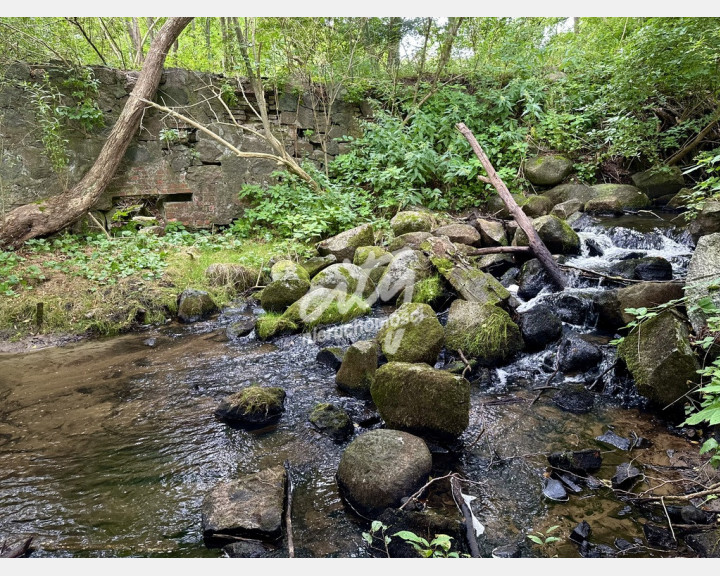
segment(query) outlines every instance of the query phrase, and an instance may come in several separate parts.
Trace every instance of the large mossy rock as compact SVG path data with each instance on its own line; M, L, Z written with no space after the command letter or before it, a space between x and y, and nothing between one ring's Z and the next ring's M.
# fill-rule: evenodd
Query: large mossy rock
M634 320L635 316L624 311L629 308L652 308L673 300L683 298L684 292L681 285L667 282L643 282L619 289L599 291L594 298L594 305L598 313L598 326L615 330Z
M474 225L480 234L482 246L490 247L495 246L508 246L508 240L503 223L498 221L484 218L478 218L474 220Z
M697 378L698 362L690 344L688 326L673 310L667 310L646 321L632 330L618 347L618 355L626 364L635 381L638 392L660 407L669 406L691 389Z
M239 264L219 263L214 263L207 267L205 271L205 276L210 284L214 286L228 286L234 288L237 292L242 292L255 285L259 275L259 271Z
M376 298L371 296L375 293L375 285L365 270L358 266L348 263L334 264L319 272L312 280L310 284L310 292L321 287L333 290L339 290L356 296L364 299L368 299L369 304L373 304Z
M550 199L554 206L572 200L580 201L583 205L595 196L596 192L589 186L582 184L562 184L544 192L543 195Z
M220 547L234 541L233 536L250 539L274 540L280 537L285 496L286 470L281 466L265 469L255 474L245 475L237 479L223 482L216 486L204 500L202 506L202 523L204 540L208 547Z
M178 320L183 323L191 323L206 319L219 309L207 292L193 289L185 289L178 298Z
M378 333L377 338L383 353L388 360L400 362L424 362L433 366L443 346L444 331L433 310L429 305L420 303L404 303L390 316L385 324Z
M628 210L636 210L643 209L649 206L650 202L649 198L640 190L634 186L617 184L599 184L592 187L595 197L585 203L584 211L590 213L606 213L619 215Z
M707 323L708 314L696 306L700 300L709 298L710 302L717 308L720 308L720 232L701 237L698 242L689 264L686 280L686 294L688 298L688 315L694 331L699 335Z
M447 281L460 297L468 301L483 303L505 305L509 299L510 293L498 280L491 275L476 268L467 268L458 266L450 259L432 256L431 260L432 264Z
M553 204L551 200L545 196L541 195L530 195L521 210L530 218L535 218L546 215L552 210Z
M428 259L423 253L417 250L405 249L396 254L385 271L377 286L377 293L380 300L385 303L392 302L403 292L406 297L406 303L412 300L412 290L408 290L417 282L432 276L432 268Z
M374 246L366 246L357 248L354 258L353 263L362 268L376 287L379 282L393 258L393 255L388 251L380 247Z
M632 180L634 185L643 192L652 200L658 199L663 196L672 195L676 194L684 185L684 180L682 172L679 167L674 166L670 167L654 168L643 172L637 173L632 176Z
M375 517L386 508L399 506L403 498L411 495L426 482L432 467L432 457L424 441L420 438L401 431L380 429L367 432L353 440L342 455L336 477L341 493L354 509L368 517Z
M527 159L523 164L523 171L526 178L533 184L539 186L553 186L561 183L572 172L573 166L572 161L565 157L560 155L545 155Z
M470 398L470 384L466 379L445 371L436 370L425 364L415 364L400 362L390 362L377 369L375 381L371 387L372 398L388 428L403 430L425 436L441 438L454 438L462 434L469 424Z
M493 194L485 201L484 212L491 216L498 218L507 219L511 218L511 215L501 196ZM522 194L511 194L517 205L522 207L527 200L526 196Z
M322 325L345 323L353 319L369 313L371 306L367 301L352 294L348 294L344 291L318 287L309 292L288 308L281 318L286 323L294 324L309 329Z
M420 211L403 211L398 213L391 219L390 224L394 234L396 237L411 232L430 232L435 224L435 219L432 213Z
M374 379L378 361L378 344L373 341L358 341L351 345L344 355L341 366L336 375L336 384L340 389L353 395L369 397L370 387Z
M451 306L445 330L445 345L448 350L457 351L462 350L467 359L476 358L481 364L490 366L501 364L509 359L523 348L523 342L519 327L513 322L508 313L496 306L461 300L455 300Z
M720 202L716 201L710 201L705 203L702 209L696 217L690 224L688 228L696 244L701 237L720 232Z
M313 257L301 263L301 265L307 272L310 278L314 277L317 273L331 265L337 263L337 259L334 255L330 254L325 256L319 256Z
M285 391L278 387L264 387L253 385L223 399L215 412L216 416L224 421L241 426L250 427L261 427L277 421L284 411Z
M534 219L532 224L538 235L549 251L554 254L579 254L581 243L578 235L566 222L555 216L551 215L545 215ZM518 229L513 240L513 245L522 246L529 246L529 241L527 236L522 229Z
M434 236L446 236L451 242L463 244L471 246L479 246L481 242L481 237L479 232L472 226L468 224L454 223L439 227L432 231Z
M374 230L371 224L364 224L322 241L317 244L317 250L322 257L332 253L337 258L337 262L341 263L346 261L352 262L357 247L372 245L374 244Z
M307 270L295 262L288 260L281 260L271 267L271 281L260 294L260 302L264 310L271 312L281 312L306 294L310 287L310 280Z
M433 235L429 232L408 232L410 233L403 234L392 239L389 243L387 247L390 252L396 252L405 249L409 249L418 250L426 239Z

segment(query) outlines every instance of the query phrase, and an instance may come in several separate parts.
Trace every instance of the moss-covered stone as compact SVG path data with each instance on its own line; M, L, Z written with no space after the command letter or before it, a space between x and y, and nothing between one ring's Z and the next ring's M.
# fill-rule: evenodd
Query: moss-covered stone
M511 218L511 214L505 205L502 199L497 195L492 195L485 201L484 211L488 214L495 217L505 219ZM511 194L517 205L522 207L528 199L522 194Z
M199 321L205 319L218 310L217 306L207 292L191 289L185 289L178 298L178 320L183 323L190 323Z
M378 347L375 341L358 341L351 345L345 353L340 369L336 376L336 385L342 390L355 396L369 396L370 387L374 379L378 361Z
M383 248L378 246L361 246L363 247L358 247L354 255L353 264L361 268L367 272L369 270L381 266L385 266L389 264L393 257L392 254Z
M301 265L307 272L310 278L312 278L320 271L337 262L337 258L332 254L324 256L319 256L313 257L301 263Z
M455 300L451 306L445 330L445 344L447 349L454 351L462 350L467 358L477 358L482 365L496 365L504 363L523 348L523 342L519 327L513 322L508 313L496 306L460 300Z
M370 296L375 293L375 285L368 275L366 270L353 264L344 263L342 264L334 264L318 273L313 279L310 284L310 290L312 291L320 287L327 288L333 290L340 290L353 295L363 298L368 299L370 304L374 304L375 298Z
M648 196L652 201L663 196L676 194L684 185L684 180L682 172L680 168L676 166L664 166L660 167L654 167L649 170L632 175L632 180L634 185Z
M644 193L634 186L615 184L599 184L592 187L595 196L585 204L584 211L590 213L600 213L621 214L626 210L636 210L643 209L649 206L650 202L649 198Z
M285 392L281 387L264 387L253 385L223 399L215 412L216 416L225 421L244 426L261 426L266 425L278 419L284 410Z
M676 316L672 310L667 310L635 327L618 347L618 357L624 360L635 381L638 392L660 407L666 407L688 392L697 378L698 362L689 342L689 331L685 322Z
M584 204L582 201L575 199L571 199L555 205L551 210L551 214L563 220L567 220L572 215L584 209Z
M442 297L445 293L443 282L440 276L436 274L420 281L416 283L413 290L412 301L414 303L422 303L431 305Z
M558 184L564 180L572 171L573 167L572 161L561 155L555 154L553 155L548 155L532 157L523 162L523 171L526 178L533 184L540 186L553 186Z
M388 319L387 323L379 330L377 338L383 352L389 361L412 362L424 362L433 366L443 345L444 334L443 329L431 307L426 304L412 303L405 303L398 308Z
M429 232L410 232L396 237L388 243L388 250L391 252L395 252L407 248L416 250L421 248L422 243L428 238L433 235Z
M284 310L290 305L298 300L307 293L310 287L310 281L298 278L273 281L261 291L260 300L262 308L267 311L280 312Z
M429 259L420 251L407 249L399 252L388 266L377 286L377 294L382 302L394 302L400 293L405 291L407 302L411 301L412 293L408 288L412 287L417 282L431 275L432 271Z
M533 220L533 227L550 252L556 254L579 254L581 245L579 237L575 231L564 221L557 217L552 215L545 215L537 218ZM527 236L522 229L518 229L513 240L513 245L522 246L529 246L529 241Z
M426 364L415 364L400 362L391 362L380 367L377 371L375 381L371 387L372 397L387 427L435 437L458 437L469 425L470 396L470 383L463 378L444 371L435 370Z
M553 207L553 204L551 200L545 196L541 195L532 195L527 198L526 203L522 206L522 210L529 218L535 218L546 215L550 212Z
M289 260L280 260L273 265L270 272L272 281L294 280L297 279L309 282L310 278L306 269L296 262Z
M439 261L433 260L433 264L460 296L467 301L483 303L504 305L508 301L510 294L506 288L496 279L491 275L475 268L464 268L454 265L448 270L446 261Z
M344 441L353 434L354 430L352 421L345 410L330 403L321 403L316 405L309 417L310 423L318 430L322 433L328 435L338 442Z
M295 333L300 330L300 326L296 323L283 317L283 315L276 313L268 313L258 317L255 329L259 339L266 340L279 335Z
M416 211L400 211L391 219L390 224L394 234L396 237L411 232L430 232L435 224L435 220L432 214L428 212Z
M580 201L583 205L594 197L598 193L592 188L583 184L562 184L544 192L543 195L550 199L554 206L555 205L571 200L575 200Z
M370 312L371 306L363 299L343 291L320 287L313 290L291 305L283 315L281 320L309 329L322 325L344 323Z
M317 250L321 256L332 254L336 256L338 262L352 262L356 249L361 246L366 246L374 244L374 230L371 224L364 224L325 240L317 244Z

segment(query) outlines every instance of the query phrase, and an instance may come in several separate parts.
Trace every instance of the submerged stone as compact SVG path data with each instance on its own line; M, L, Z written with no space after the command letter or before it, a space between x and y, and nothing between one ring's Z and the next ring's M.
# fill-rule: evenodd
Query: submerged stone
M553 402L564 411L579 414L584 414L590 412L594 405L594 394L582 388L578 389L560 390L553 396Z
M632 445L631 441L618 435L611 430L606 432L602 435L595 438L595 440L612 446L624 451L626 451L630 449Z
M613 488L622 489L629 489L636 483L644 478L644 476L639 469L633 466L629 463L624 463L617 466L615 475L613 476L611 480Z
M568 496L566 490L561 482L553 478L545 478L542 491L544 496L551 500L558 501L568 501Z
M553 453L548 456L548 460L551 466L561 471L565 471L582 476L600 469L602 462L602 458L599 450L590 450L567 452L559 452Z
M320 432L329 436L338 442L343 442L353 434L354 430L353 424L347 412L343 409L328 403L317 404L308 418L310 422Z

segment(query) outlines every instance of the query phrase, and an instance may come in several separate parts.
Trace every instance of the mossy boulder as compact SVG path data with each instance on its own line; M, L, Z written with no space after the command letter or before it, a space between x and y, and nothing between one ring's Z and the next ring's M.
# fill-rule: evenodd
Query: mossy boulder
M296 333L302 328L297 322L285 318L282 314L276 313L267 313L258 317L255 328L257 336L260 340L266 340L280 335Z
M310 284L310 292L320 287L335 290L339 290L356 296L360 298L368 299L369 303L373 304L376 298L371 296L375 293L375 284L370 278L365 270L358 266L348 263L334 264L319 272L312 280Z
M700 238L690 261L686 279L686 294L688 298L688 313L690 321L696 334L700 334L707 325L708 314L696 305L703 299L709 299L715 307L720 308L720 256L720 233L714 233Z
M551 200L552 204L555 205L571 200L575 200L580 201L583 205L594 197L598 193L592 188L583 184L562 184L544 192L543 195Z
M336 385L343 391L356 396L369 397L370 387L374 379L378 361L378 344L373 341L358 341L351 345L344 355L341 366L336 375Z
M205 276L210 284L214 286L226 286L234 288L238 292L244 291L254 286L259 276L259 271L239 264L219 263L214 263L207 267L205 271Z
M652 308L673 300L682 298L684 294L682 286L676 283L662 282L643 282L619 289L599 291L593 298L593 303L598 315L598 327L616 330L634 320L635 316L624 311L629 308Z
M432 457L424 441L416 436L397 430L378 429L364 433L353 440L342 455L336 477L341 494L354 510L373 518L387 508L400 506L402 498L412 494L425 484L432 467Z
M284 410L285 392L281 387L264 387L253 385L223 399L215 412L216 416L222 420L230 423L246 427L257 427L267 425L279 419Z
M301 298L310 289L310 279L307 270L295 262L288 260L281 260L271 267L271 281L263 290L260 295L260 302L264 310L271 312L281 312L294 302Z
M348 439L354 433L354 426L347 412L341 408L329 403L322 403L317 404L309 416L309 421L317 430L338 442L342 442Z
M618 357L623 360L634 379L638 392L649 399L656 405L663 408L673 403L691 389L698 376L696 372L700 367L690 344L688 327L685 321L677 316L673 310L666 310L632 330L618 347Z
M416 211L400 211L391 219L390 224L394 234L396 237L411 232L431 232L435 222L434 216L430 212Z
M287 475L283 466L266 468L255 474L243 475L237 479L221 482L204 499L201 510L202 525L204 541L208 547L219 547L237 540L235 538L274 540L280 537L282 528L286 481Z
M332 253L325 256L318 256L310 258L301 263L301 266L305 269L309 276L309 278L313 278L317 273L331 265L337 263L337 258Z
M412 362L424 362L431 365L435 363L443 345L443 328L437 318L435 313L429 305L409 302L401 305L388 319L386 323L378 332L377 339L384 354L389 361Z
M468 224L454 223L439 227L432 231L434 236L446 236L451 242L463 244L470 246L479 246L481 243L481 237L479 232L472 226Z
M412 302L432 305L440 300L446 293L443 282L440 276L436 274L420 281L416 283L413 289Z
M650 202L649 198L640 190L634 186L617 184L599 184L592 187L595 196L585 204L584 211L593 214L598 213L621 214L627 210L636 210L643 209L649 206Z
M704 204L702 209L696 217L690 224L688 228L696 244L701 237L720 232L720 202L716 201L709 201Z
M491 216L498 218L507 219L511 218L511 214L500 197L494 194L485 201L484 212ZM512 194L513 198L518 205L522 207L528 199L522 194Z
M187 289L182 292L178 298L178 313L177 311L178 320L183 323L191 323L206 319L219 309L207 292L193 289Z
M407 302L412 300L412 287L419 281L432 275L432 268L428 259L421 251L406 249L396 254L392 261L388 266L377 286L377 293L380 300L385 303L394 302L400 293L404 291Z
M344 323L370 312L371 306L363 299L343 291L320 287L309 292L288 308L281 318L282 322L293 324L309 329L322 325Z
M337 258L337 262L352 262L357 247L362 246L366 246L374 244L374 230L371 224L364 224L322 241L316 245L318 251L321 256L325 256L331 254Z
M509 291L496 279L491 275L476 268L466 268L450 263L451 267L448 270L448 262L437 259L431 260L439 271L461 298L473 302L505 305L510 297Z
M436 370L425 364L416 364L400 362L389 362L378 369L375 380L371 388L372 398L387 427L406 431L420 435L439 438L454 438L462 434L469 424L470 398L470 384L466 379L445 371Z
M632 175L632 180L634 185L648 196L652 201L663 196L672 195L676 194L684 185L684 180L682 172L680 168L676 166L670 167L665 166L661 167L655 167L649 170Z
M295 279L299 279L308 282L310 280L308 272L299 263L289 260L280 260L273 265L270 272L272 282L273 281L278 281Z
M429 232L408 232L410 233L403 234L392 239L389 243L387 248L391 252L396 252L405 249L411 249L415 250L419 249L424 241L433 235Z
M521 210L530 218L535 218L546 215L552 210L553 204L551 200L545 196L541 195L530 195Z
M462 350L467 358L477 358L481 364L489 366L503 364L523 348L523 342L519 328L512 320L507 312L497 306L461 300L455 300L451 306L445 328L445 345L447 349L455 352Z
M567 220L572 215L582 211L584 208L584 202L576 199L572 199L555 205L551 211L551 215L555 216L563 220Z
M555 154L553 155L537 156L526 160L523 164L523 172L528 181L537 186L553 186L559 184L572 172L573 166L572 161L561 155Z
M482 246L492 247L493 246L508 246L508 240L503 223L498 221L484 218L478 218L474 220L474 225L480 234Z
M576 232L563 220L552 215L546 215L534 219L532 223L535 230L542 241L551 253L556 254L579 254L581 244L580 239ZM529 241L527 236L522 229L518 229L513 240L513 245L522 246L529 246Z
M383 248L374 246L368 246L364 247L359 247L356 251L353 263L363 269L368 275L370 279L375 287L379 283L389 264L393 260L393 255Z

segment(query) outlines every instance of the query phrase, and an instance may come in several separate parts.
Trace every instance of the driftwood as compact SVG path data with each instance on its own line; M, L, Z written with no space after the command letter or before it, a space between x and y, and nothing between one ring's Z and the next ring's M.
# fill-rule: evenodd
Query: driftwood
M461 511L465 520L466 538L469 548L471 557L476 558L482 557L475 536L475 532L472 519L472 513L463 497L459 486L457 477L451 476L450 482L453 498L456 504Z
M526 253L531 252L531 248L524 246L495 246L497 247L476 248L464 253L465 256L478 256L502 253Z
M0 558L18 558L24 556L28 551L33 540L33 536L13 546L8 546L4 542L0 548Z
M512 197L507 187L496 172L489 159L477 141L469 128L463 123L459 123L455 126L467 140L489 176L480 180L492 184L500 197L518 225L528 237L530 247L532 251L548 272L550 276L560 289L564 289L567 285L566 277L559 267L533 227L530 219L521 209Z
M284 465L287 475L287 506L285 518L287 534L288 552L289 558L294 558L295 554L293 532L291 519L292 515L293 494L294 488L290 466L288 461L284 461Z

